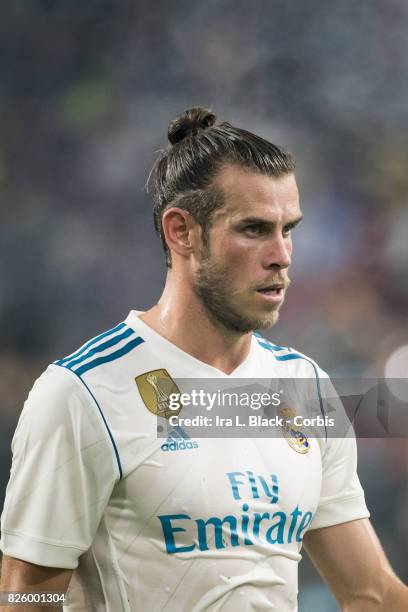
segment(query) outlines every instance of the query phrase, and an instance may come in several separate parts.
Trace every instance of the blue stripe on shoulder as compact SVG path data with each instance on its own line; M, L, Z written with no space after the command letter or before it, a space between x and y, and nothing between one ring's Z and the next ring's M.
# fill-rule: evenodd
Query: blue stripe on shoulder
M301 359L306 361L311 364L314 370L319 401L320 410L323 418L325 417L323 402L321 394L320 379L317 368L313 361L305 356L294 352L284 355L273 355L277 361L288 361L296 359ZM258 344L262 347L272 352L274 350L265 342L260 342L258 339ZM325 429L326 441L327 439L327 429L325 424ZM260 337L264 340L260 335Z
M282 355L275 355L275 359L278 361L287 361L295 359L300 359L304 358L302 356L295 353L288 353L290 354Z
M130 327L123 333L114 337L91 350L87 354L82 355L85 350L101 339L127 326L124 322L90 341L76 353L64 359L54 362L54 364L71 371L79 379L93 399L97 407L106 428L113 447L118 467L120 480L122 479L123 473L119 453L113 437L100 405L91 390L81 376L85 372L96 367L101 364L115 360L130 352L134 348L144 342L144 339L140 337L133 339L120 349L109 354L95 359L78 367L74 367L95 353L102 351L115 345L125 338L130 336L135 333ZM83 355L78 359L73 357Z
M57 365L61 365L76 358L86 351L89 347L93 345L100 340L112 334L126 326L126 323L122 322L115 327L95 337L88 342L81 348L77 351L70 355L62 359L53 362Z
M92 369L104 363L108 363L117 359L128 353L136 347L143 343L145 339L138 337L129 342L124 346L120 349L109 354L95 359L92 361L83 365L72 370L74 372L79 376Z
M135 335L135 331L129 327L122 333L115 336L91 349L76 359L67 361L64 365L70 369L77 364L82 362L88 358L95 354L103 351L117 344L122 340L132 335Z
M268 350L273 351L279 351L286 350L290 351L291 349L287 347L278 346L271 343L262 337L258 337L261 339L257 339L259 345Z
M117 448L113 437L104 415L100 406L94 395L86 384L78 374L72 370L71 370L77 377L85 387L93 399L98 409L103 421L108 433L110 439L113 446L114 451L118 467L120 480L122 479L123 473L119 453ZM64 365L59 366L68 369ZM55 365L60 365L59 363Z

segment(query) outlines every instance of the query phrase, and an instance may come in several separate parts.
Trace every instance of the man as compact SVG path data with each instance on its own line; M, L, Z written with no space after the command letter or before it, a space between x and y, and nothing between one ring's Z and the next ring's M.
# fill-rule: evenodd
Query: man
M251 439L236 438L188 440L180 427L170 431L167 442L157 438L157 414L168 416L164 383L171 389L173 379L210 378L223 382L240 378L314 378L317 385L324 374L311 359L291 349L278 347L251 332L275 324L289 284L288 272L292 250L292 232L302 218L292 158L278 147L248 132L217 121L210 111L192 108L169 125L170 144L154 168L154 221L165 250L169 274L159 303L143 314L133 310L124 322L86 343L82 348L51 365L35 384L24 407L13 441L13 465L2 518L3 591L68 591L68 610L199 612L205 610L229 612L273 609L283 612L297 610L297 572L302 542L345 612L408 610L408 591L392 571L369 522L363 493L356 474L356 453L354 439L309 439L303 449L284 437Z

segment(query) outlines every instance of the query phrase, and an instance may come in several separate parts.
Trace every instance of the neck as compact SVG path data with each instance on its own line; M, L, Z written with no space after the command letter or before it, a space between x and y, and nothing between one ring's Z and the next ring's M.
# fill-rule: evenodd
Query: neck
M140 319L169 341L187 353L204 362L228 374L237 368L245 359L249 353L251 342L251 333L240 333L227 330L211 319L191 285L187 285L173 269L168 273L163 293L157 304L141 315Z

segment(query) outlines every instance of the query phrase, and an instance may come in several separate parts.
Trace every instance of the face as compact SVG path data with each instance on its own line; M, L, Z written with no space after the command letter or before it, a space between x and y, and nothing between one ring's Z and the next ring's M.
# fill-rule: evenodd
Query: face
M245 333L255 329L264 329L276 323L289 284L288 269L291 262L292 246L292 232L302 217L299 205L299 196L294 174L276 178L264 175L235 166L227 166L220 171L214 185L224 193L224 206L215 212L209 232L209 247L203 247L199 256L195 276L195 290L211 319L229 331Z

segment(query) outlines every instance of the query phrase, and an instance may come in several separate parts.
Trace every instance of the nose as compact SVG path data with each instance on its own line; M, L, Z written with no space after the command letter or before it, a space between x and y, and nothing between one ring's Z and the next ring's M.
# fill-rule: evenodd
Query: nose
M289 267L291 263L292 244L290 236L285 237L285 236L280 235L278 236L273 236L268 243L267 250L265 254L265 267L268 269L275 267L280 269L284 269Z

